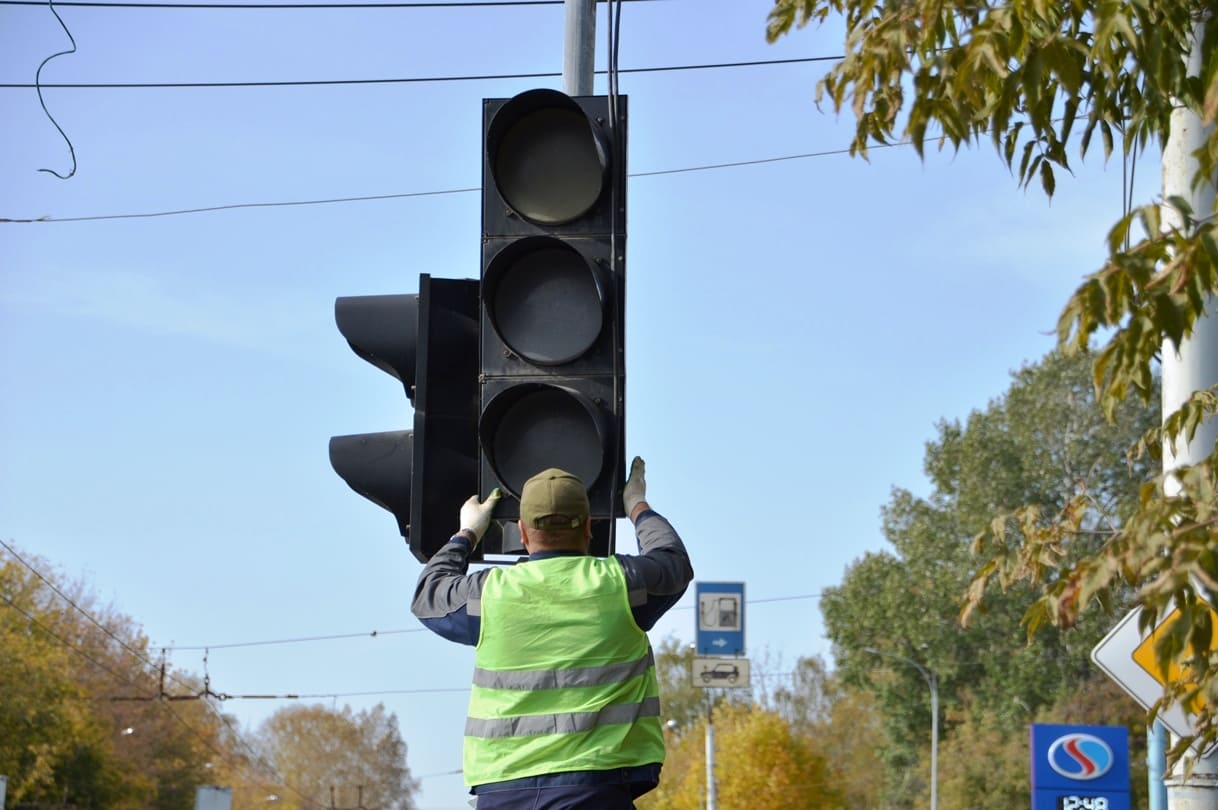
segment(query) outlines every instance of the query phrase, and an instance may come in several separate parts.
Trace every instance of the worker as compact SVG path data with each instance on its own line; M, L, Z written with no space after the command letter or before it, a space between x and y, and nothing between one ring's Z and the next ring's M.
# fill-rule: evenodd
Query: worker
M694 575L687 552L675 529L646 502L645 464L636 456L622 493L623 508L634 526L640 554L590 557L591 521L586 485L575 475L552 467L530 478L521 489L519 531L527 556L514 565L490 567L468 574L469 557L489 527L500 493L495 489L484 503L472 495L460 509L460 530L427 563L418 581L411 609L425 626L448 640L475 646L475 666L463 748L463 773L479 810L629 810L637 797L657 786L665 753L654 658L646 632L680 599Z

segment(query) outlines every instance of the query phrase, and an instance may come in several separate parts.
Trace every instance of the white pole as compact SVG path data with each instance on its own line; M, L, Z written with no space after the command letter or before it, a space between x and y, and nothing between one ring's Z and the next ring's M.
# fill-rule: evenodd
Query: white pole
M1183 225L1180 214L1167 202L1173 195L1189 200L1195 218L1204 219L1215 215L1215 177L1194 187L1192 182L1198 171L1198 164L1192 155L1204 142L1213 129L1204 127L1197 113L1179 106L1171 114L1169 135L1162 156L1164 206L1162 210L1165 228ZM1164 417L1174 411L1195 391L1218 384L1218 314L1214 314L1214 298L1205 301L1207 315L1196 321L1193 334L1178 347L1165 340L1162 352L1162 407ZM1193 769L1186 775L1185 757L1178 760L1166 781L1168 810L1218 810L1218 754L1205 757L1188 757ZM1180 465L1193 465L1207 458L1218 437L1218 419L1211 418L1197 431L1192 442L1179 442L1174 450L1165 442L1163 456L1164 471L1168 472ZM1204 17L1195 24L1192 49L1189 59L1189 74L1200 76L1202 36L1205 21ZM1179 489L1179 483L1169 479L1165 488L1169 496Z
M583 96L592 95L593 89L595 51L595 33L596 23L595 0L565 0L565 14L563 81L564 92L571 96Z

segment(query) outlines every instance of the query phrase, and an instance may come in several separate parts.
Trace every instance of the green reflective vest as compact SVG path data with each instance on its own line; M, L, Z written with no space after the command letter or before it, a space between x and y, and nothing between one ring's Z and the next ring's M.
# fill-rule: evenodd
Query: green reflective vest
M665 750L659 719L658 687L650 643L631 613L624 571L616 557L561 556L491 570L483 584L480 603L481 629L476 651L474 679L465 732L463 763L466 784L471 786L551 773L608 770L663 762Z

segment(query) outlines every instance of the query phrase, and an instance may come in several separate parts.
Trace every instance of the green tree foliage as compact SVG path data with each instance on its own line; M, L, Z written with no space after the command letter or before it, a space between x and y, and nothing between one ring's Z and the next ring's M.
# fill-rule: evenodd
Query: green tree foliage
M45 561L12 555L0 561L0 737L0 772L8 776L7 800L17 805L66 804L80 808L154 808L158 810L188 810L193 807L195 787L206 780L216 741L218 720L199 702L173 704L160 700L160 674L151 670L145 640L129 619L97 604L81 586L52 577ZM184 689L192 684L172 672L175 688Z
M852 151L865 156L868 144L909 139L920 154L929 140L958 149L988 140L1024 186L1038 179L1047 194L1054 193L1058 169L1070 170L1071 137L1084 157L1098 132L1106 158L1119 140L1128 153L1155 139L1166 142L1174 106L1196 114L1205 127L1192 185L1214 182L1218 172L1218 20L1210 0L1083 0L988 3L966 0L775 0L766 30L771 41L801 26L839 14L845 21L845 57L818 82L817 97L839 111L848 105L857 119ZM1063 487L1063 506L1054 512L1035 502L1008 505L1007 516L978 531L978 549L988 558L967 601L972 608L985 602L987 586L1031 585L1038 597L1028 621L1031 631L1047 624L1068 628L1091 603L1110 605L1123 587L1133 587L1148 625L1175 603L1182 613L1156 650L1165 674L1173 659L1182 664L1181 677L1172 679L1171 698L1207 697L1197 721L1207 743L1218 739L1218 658L1210 654L1213 625L1197 586L1218 592L1218 445L1200 463L1177 470L1181 492L1165 495L1163 476L1148 476L1131 515L1085 555L1069 553L1090 520L1093 492L1076 484ZM1218 218L1213 210L1193 211L1185 200L1174 198L1130 211L1110 229L1108 255L1069 299L1058 322L1059 347L1084 352L1099 337L1092 373L1101 409L1111 416L1131 392L1147 403L1154 401L1154 366L1161 351L1181 343L1218 294ZM1190 439L1198 424L1218 413L1218 387L1199 391L1134 446L1156 456L1163 440ZM1199 55L1192 73L1187 67L1190 52Z
M824 752L811 738L797 734L783 718L756 705L740 704L722 704L714 710L716 777L717 794L720 806L768 810L803 808L809 810L837 810L845 807L838 785L833 781ZM668 735L669 752L660 787L637 802L640 810L696 810L704 805L706 786L706 758L705 753L706 717L691 725Z
M406 745L400 737L396 716L379 704L371 709L354 712L347 706L335 711L320 705L292 705L276 711L259 729L260 750L264 751L275 772L287 785L274 792L283 799L282 808L336 807L345 808L369 807L384 810L413 810L413 793L418 789L406 764Z
M943 739L950 738L964 720L984 713L987 729L1017 736L1032 713L1073 692L1092 672L1087 653L1107 629L1107 621L1081 622L1077 633L1046 630L1035 645L1027 645L1022 619L1034 595L1026 588L987 594L969 627L958 622L960 600L976 570L969 543L996 512L1033 502L1048 512L1062 507L1066 483L1085 480L1090 494L1085 523L1098 531L1081 534L1065 553L1083 558L1100 546L1102 527L1118 527L1135 508L1146 461L1129 467L1120 451L1155 422L1154 409L1127 401L1109 423L1097 409L1086 358L1050 354L1040 363L1017 371L1006 394L961 422L940 422L937 439L926 445L925 467L932 491L924 498L898 488L883 511L883 531L893 550L866 554L849 568L840 586L825 591L822 608L844 682L873 694L893 743L882 750L889 778L885 797L896 807L909 806L926 791L926 774L920 770L930 744L930 688L920 670L894 656L909 658L935 674L942 708Z

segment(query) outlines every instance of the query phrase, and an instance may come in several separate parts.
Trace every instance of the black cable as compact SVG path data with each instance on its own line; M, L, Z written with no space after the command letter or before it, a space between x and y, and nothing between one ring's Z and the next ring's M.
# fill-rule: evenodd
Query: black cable
M358 9L381 8L454 8L559 5L566 0L462 0L458 2L388 2L318 3L192 3L140 2L106 2L94 0L64 0L59 6L110 8L191 9L220 10L245 9ZM0 0L0 5L46 5L42 0ZM630 2L655 2L658 0L626 0Z
M41 87L51 89L183 89L261 87L324 86L420 83L432 83L552 78L562 76L560 72L537 73L362 79L258 81L210 82L73 83L42 83ZM620 69L616 73L653 73L810 63L841 60L840 55L815 57L716 63ZM33 89L36 84L0 83L0 89ZM607 74L608 70L598 70L595 75Z
M56 10L54 4L54 0L48 0L47 4L49 9L59 23L71 44L71 50L57 52L48 56L41 62L36 71L34 86L36 90L40 104L44 113L58 131L68 147L73 165L66 176L52 169L41 168L37 171L49 173L60 179L66 180L70 178L76 173L77 163L73 145L62 128L47 108L42 92L41 73L46 64L54 58L75 53L77 48L73 35Z
M250 208L301 206L370 201L475 192L482 191L479 187L384 195L359 196L301 201L288 201L261 203L245 203L141 213L71 217L6 218L0 217L0 224L25 224L54 222L58 223L71 222L149 218ZM828 156L850 154L849 148L771 158L715 164L708 164L690 167L629 174L628 177L644 177L728 168ZM870 148L881 148L908 145L908 140L889 144L877 144Z

